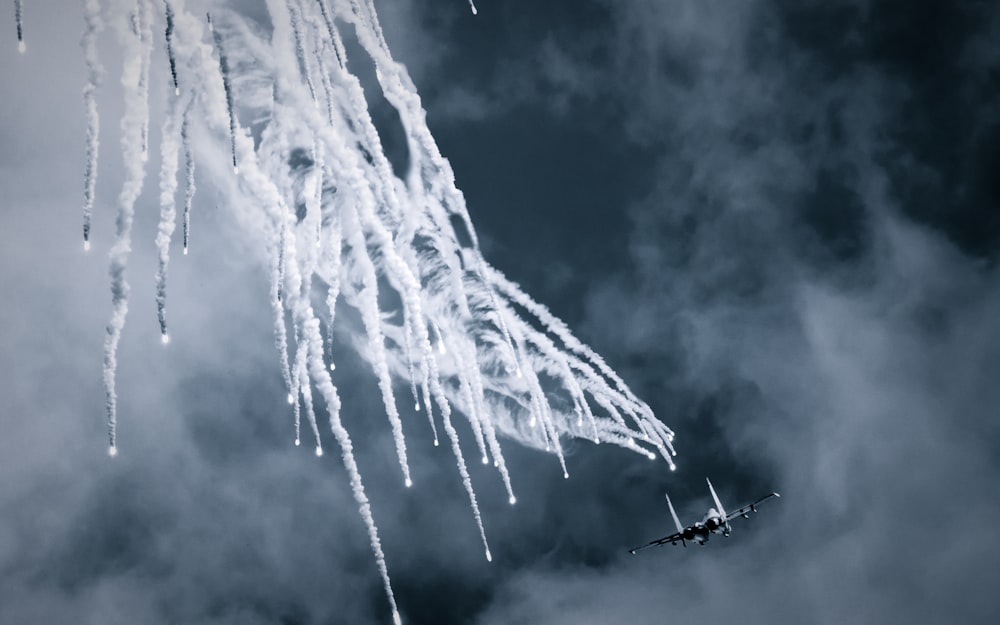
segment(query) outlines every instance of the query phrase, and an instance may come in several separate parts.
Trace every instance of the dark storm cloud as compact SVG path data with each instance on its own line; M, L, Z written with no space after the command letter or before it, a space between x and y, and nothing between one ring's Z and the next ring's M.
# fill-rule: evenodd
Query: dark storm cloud
M632 208L631 249L637 272L624 271L590 295L589 337L637 386L679 435L681 479L698 484L710 472L734 506L760 489L780 488L787 496L752 521L767 526L696 554L667 552L598 569L537 565L507 584L482 621L576 623L732 620L752 609L751 618L777 622L989 621L996 613L988 589L998 581L986 572L1000 545L988 534L942 532L999 512L988 493L997 471L994 379L999 372L995 317L1000 298L992 263L997 203L991 189L991 131L996 122L995 54L982 46L996 35L996 9L977 4L898 11L856 3L787 7L769 3L611 3L604 64L577 59L554 106L562 112L565 101L630 103L617 119L631 141L657 149L656 189ZM658 493L651 493L645 538L668 530Z

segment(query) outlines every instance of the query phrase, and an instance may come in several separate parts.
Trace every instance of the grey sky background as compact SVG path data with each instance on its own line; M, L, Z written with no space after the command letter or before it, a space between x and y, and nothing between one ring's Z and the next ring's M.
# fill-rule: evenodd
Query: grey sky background
M471 466L495 560L486 564L451 455L432 443L422 416L403 412L415 486L402 489L375 380L365 365L342 358L337 379L406 623L687 623L735 619L774 623L992 623L998 619L998 518L1000 327L998 135L1000 12L990 3L634 1L480 2L476 18L461 0L377 2L390 47L412 72L443 153L451 160L489 260L569 323L677 433L678 471L619 450L573 442L566 482L554 457L505 445L519 504L512 508L492 473ZM25 0L26 56L17 55L13 19L0 33L0 147L3 402L0 458L0 623L382 623L390 617L340 461L296 448L272 339L266 275L202 166L188 258L174 248L170 285L171 346L160 348L153 296L157 153L152 156L135 229L130 314L119 361L121 456L111 463L105 455L101 352L109 301L106 258L120 183L118 52L105 36L101 163L92 252L84 256L79 239L84 135L79 5L47 6ZM684 522L698 519L708 504L704 475L711 476L725 503L736 506L773 489L784 496L703 548L665 547L633 558L624 550L672 531L661 493L668 489ZM390 156L401 158L389 111L374 107ZM161 120L163 84L157 84L152 119Z

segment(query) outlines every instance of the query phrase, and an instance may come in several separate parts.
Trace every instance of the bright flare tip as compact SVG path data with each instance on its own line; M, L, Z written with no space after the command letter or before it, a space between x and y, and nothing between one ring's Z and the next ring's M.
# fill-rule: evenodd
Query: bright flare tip
M188 247L185 246L183 249L183 255L188 255Z
M23 40L18 42L18 49L19 53L24 54L26 51L26 45L24 41Z
M485 554L488 562L492 562L492 557L491 552L487 549Z
M287 403L289 404L293 404L294 402L294 398L292 394L290 392L286 397Z
M116 445L111 445L108 449L108 456L112 458L116 457L118 455L118 451Z
M674 464L670 464L670 469L671 471L675 471L676 469L676 465Z
M512 496L510 496L509 499L509 504L511 505L515 505L516 503L516 497Z
M83 248L85 252L90 250L91 248L91 244L89 240L84 240L83 244Z
M394 610L393 615L393 619L394 625L401 625L401 618L398 612Z
M297 447L301 445L301 440L297 438L296 440L295 438L294 445Z
M406 478L405 482L404 482L406 487L408 488L412 487L412 481L410 478Z
M323 456L323 451L322 447L318 446L315 449L315 454L318 458Z
M331 371L336 369L334 368L336 368L334 363L332 361L329 365L329 368Z
M485 465L489 464L489 460L487 456L485 454L481 459L483 465Z
M238 166L234 166L233 170L235 175L237 175L239 174L239 170Z
M175 88L174 92L176 97L180 95L180 91L179 88Z
M421 408L419 403L415 403L414 405L414 409L416 412L420 412Z
M166 332L161 335L161 342L164 346L165 345L169 344L170 340L169 336Z
M564 472L563 476L565 480L566 479L569 479L570 476L569 476L568 472Z
M439 446L439 440L435 438L434 442L433 443L435 447Z

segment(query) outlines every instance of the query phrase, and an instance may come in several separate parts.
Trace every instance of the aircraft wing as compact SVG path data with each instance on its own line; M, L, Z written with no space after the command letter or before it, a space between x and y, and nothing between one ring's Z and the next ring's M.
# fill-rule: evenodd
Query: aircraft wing
M681 532L677 532L668 536L663 537L650 542L642 546L631 549L628 551L634 555L639 551L644 549L669 543L674 543L679 540L683 540Z
M739 517L746 517L751 512L756 512L756 506L762 502L772 497L780 497L779 493L773 492L749 504L747 504L736 510L727 514L726 519L727 522Z

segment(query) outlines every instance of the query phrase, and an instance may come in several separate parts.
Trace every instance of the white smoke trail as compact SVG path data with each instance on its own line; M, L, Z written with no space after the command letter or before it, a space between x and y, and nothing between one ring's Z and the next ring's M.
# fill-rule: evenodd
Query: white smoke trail
M318 103L317 94L313 80L309 61L306 55L303 38L305 35L300 25L301 20L298 8L290 1L286 3L295 43L295 50L300 72L308 87L312 100Z
M469 4L473 15L476 15L478 12L477 8L474 2L474 0L469 0Z
M176 61L173 49L174 12L169 0L163 0L165 9L165 44L168 57L170 72L175 96L180 95L177 72Z
M341 449L343 463L349 476L353 495L359 507L359 511L368 532L370 543L393 616L394 624L400 625L401 620L392 589L386 562L369 502L365 493L360 472L353 454L353 445L349 434L340 419L340 399L328 373L323 364L321 339L318 320L307 312L302 324L304 337L309 346L309 361L310 371L327 404L331 429Z
M464 357L471 363L467 370L476 412L482 417L479 421L494 461L494 465L500 474L509 498L509 502L512 506L516 500L504 457L497 438L494 424L488 416L485 404L484 390L482 378L476 358L475 345L470 341L465 341ZM484 462L487 460L484 452Z
M433 358L429 361L431 365L430 380L431 390L439 406L445 431L451 443L452 450L456 458L457 467L464 486L466 490L485 551L486 560L492 561L492 556L486 536L482 519L475 494L460 445L458 435L451 421L451 410L448 400L438 379L439 373L436 368L436 362Z
M175 97L168 103L168 113L163 125L161 137L160 204L160 217L156 239L158 251L158 268L156 276L156 305L162 340L165 345L169 340L166 316L167 284L167 274L169 262L169 249L175 227L176 216L175 203L175 196L177 185L180 119L182 106L179 99Z
M292 383L288 357L288 349L287 332L281 285L283 278L281 267L281 258L286 239L281 232L276 236L275 251L272 256L271 279L270 301L272 309L275 339L275 345L279 355L279 362L283 379L287 393L287 402L292 405L295 400L295 391Z
M23 54L26 50L26 45L23 38L23 13L22 0L15 0L15 12L16 28L19 53Z
M97 50L97 36L104 29L99 0L86 0L84 5L85 23L84 31L81 39L88 79L83 91L87 122L86 143L86 158L84 178L83 229L84 250L88 250L90 246L90 230L96 189L99 143L99 115L96 98L96 91L103 79L104 70L100 63Z
M404 340L405 358L407 370L407 375L414 404L414 411L419 413L421 409L415 376L415 369L412 357L410 324L408 316L404 316L404 325L403 332ZM431 423L433 427L433 419Z
M512 504L516 501L499 437L551 451L567 473L563 442L570 437L614 444L647 456L658 450L672 467L672 434L601 358L572 335L566 326L485 261L462 194L427 125L420 99L404 67L392 59L371 0L266 0L271 31L218 0L207 20L186 10L184 0L164 0L162 17L173 95L169 97L161 144L159 258L156 293L161 330L166 338L166 282L181 150L185 161L184 250L187 254L195 183L195 156L211 170L228 155L237 177L208 181L224 194L232 219L259 245L270 272L270 296L280 368L295 418L297 444L303 407L315 438L317 455L323 452L312 395L314 385L324 401L395 620L399 618L377 529L340 411L340 396L331 376L335 333L348 325L336 315L338 305L359 313L363 332L345 333L375 373L406 485L410 484L407 446L393 388L394 378L408 383L416 411L425 410L437 446L436 403L488 559L492 558L477 500L453 418L460 413L469 421L483 462L493 461ZM117 398L115 384L117 349L128 307L129 286L125 278L134 207L143 182L149 108L153 16L149 0L139 0L129 18L130 0L118 0L113 6L116 31L126 62L123 74L125 101L121 142L126 171L118 208L117 238L111 252L112 316L104 349L110 452L116 452ZM84 241L88 245L97 171L98 119L95 91L102 80L96 39L102 25L99 0L86 0L83 45L88 74L84 95L88 126L84 198ZM372 117L365 91L348 62L348 50L361 63L373 63L381 93L399 114L411 166L404 178L396 177ZM325 342L313 301L324 309ZM348 27L360 46L344 45ZM290 364L289 326L293 334L294 361Z
M335 368L332 360L334 337L334 326L336 314L336 307L340 292L340 282L342 247L342 241L339 215L335 214L330 217L329 236L329 244L327 250L329 272L331 277L329 281L326 302L328 313L327 321L328 325L328 350L331 355L331 369Z
M395 401L385 348L385 340L382 332L378 304L377 278L375 268L367 254L359 253L354 255L355 265L360 274L355 281L361 286L355 294L359 302L359 310L368 336L372 362L378 381L384 404L392 429L398 458L406 486L412 485L407 459L405 439L402 432L402 427ZM367 244L361 226L360 220L354 211L346 211L347 241L356 250L366 250Z
M112 314L108 324L104 350L104 382L106 398L109 446L109 455L117 454L117 396L116 391L117 351L128 310L129 285L125 274L129 255L131 251L131 234L135 203L141 192L145 174L145 168L142 156L142 129L148 118L140 84L145 53L143 43L134 35L124 17L114 22L119 42L125 52L122 79L125 107L121 125L122 129L121 146L124 159L125 179L119 198L118 214L116 220L116 240L109 253L112 300Z
M234 103L229 66L229 62L224 49L221 35L212 24L211 14L207 14L207 19L218 56L219 68L223 83L229 120L230 142L233 169L238 175L239 169L237 160L236 145L237 120L234 108Z
M315 451L317 456L323 456L323 451L322 442L314 407L312 391L308 370L308 365L307 358L309 346L304 340L303 342L304 355L307 357L302 360L302 369L300 375L301 384L300 391L306 411L306 417L314 437L315 445ZM298 432L296 434L296 445L299 445Z
M563 322L552 314L545 306L533 300L518 287L495 268L487 267L486 271L489 281L493 284L507 297L512 301L523 307L542 322L547 331L558 337L569 350L582 356L595 365L602 374L615 383L617 389L646 415L652 417L652 413L644 403L638 400L617 373L607 365L603 359L595 352L577 339Z
M459 346L453 344L449 352L455 363L459 385L460 398L464 401L465 412L472 427L474 437L482 459L482 464L487 464L489 460L481 421L481 413L479 409L479 403L474 395L470 379L472 366L466 359L466 352ZM454 342L459 342L462 338L456 336Z
M193 100L190 100L184 111L181 128L181 141L183 149L185 164L185 197L183 213L183 251L184 255L188 254L190 238L190 225L191 211L196 190L195 181L195 164L191 148L190 137L190 116Z
M151 10L148 0L137 0L132 17L132 29L134 34L139 40L141 44L141 66L139 78L138 89L142 105L143 122L141 128L141 158L145 162L148 158L149 124L149 74L151 65L152 43Z
M290 387L289 398L293 398L294 444L298 447L301 443L300 435L301 423L301 405L298 399L300 396L302 388L302 379L304 360L305 356L304 347L299 336L297 327L294 328L295 357L290 370Z
M359 512L368 532L370 543L392 612L394 623L400 624L401 620L392 590L387 567L370 504L365 493L360 472L353 454L353 444L349 434L340 419L340 398L323 361L323 343L319 328L319 323L308 300L302 297L303 276L299 272L294 244L287 240L288 248L276 251L272 256L283 253L288 264L286 279L290 282L285 304L290 310L299 335L307 348L306 356L310 375L326 401L331 429L341 449L343 463L350 477L352 492L359 507ZM274 185L258 167L255 158L246 158L242 178L251 190L251 196L266 207L273 230L284 230L287 212ZM276 112L283 110L279 102L274 102ZM321 456L321 448L317 445L317 454Z

